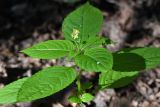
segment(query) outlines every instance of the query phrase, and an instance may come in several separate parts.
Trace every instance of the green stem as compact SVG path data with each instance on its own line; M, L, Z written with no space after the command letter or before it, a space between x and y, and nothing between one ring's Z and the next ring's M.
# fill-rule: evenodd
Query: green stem
M77 95L80 96L81 96L82 92L81 85L81 78L82 70L80 70L78 75L77 78L77 83L76 81L77 87L77 91L78 91ZM81 103L76 105L78 106L76 107L83 107L83 104Z
M77 85L77 92L78 90L77 94L79 98L80 97L82 93L82 90L81 87L82 89L81 84L81 75L83 70L80 69L79 74L78 74L76 83ZM79 103L81 104L77 104L77 107L83 107L83 103Z
M76 42L74 42L76 46L76 47L78 50L77 49L78 53L80 51L79 44Z
M78 93L79 95L81 92L81 77L80 79L82 72L82 70L80 70L78 75L77 78L77 83L76 81Z

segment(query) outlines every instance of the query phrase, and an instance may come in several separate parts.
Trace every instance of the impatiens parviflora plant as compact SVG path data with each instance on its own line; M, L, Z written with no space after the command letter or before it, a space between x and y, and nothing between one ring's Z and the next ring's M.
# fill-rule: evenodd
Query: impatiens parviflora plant
M68 98L70 102L78 103L79 105L85 102L89 102L95 98L91 93L85 91L93 87L93 85L91 82L87 83L81 83L81 76L82 72L98 72L99 76L99 83L98 89L111 88L118 88L123 87L127 85L133 81L138 75L140 70L150 69L160 65L160 48L149 47L139 48L134 48L124 49L120 51L112 53L102 46L106 45L111 44L111 40L98 36L97 36L102 26L103 20L103 16L100 10L94 7L88 3L86 3L68 15L64 20L62 27L62 31L66 40L51 40L39 43L33 46L22 51L24 53L34 58L47 59L54 59L63 57L67 57L71 62L71 60L75 62L75 66L71 67L57 66L46 68L33 75L33 76L20 79L6 86L0 90L0 104L7 104L21 102L27 102L46 97L51 95L65 88L71 84L75 82L77 87L76 93Z

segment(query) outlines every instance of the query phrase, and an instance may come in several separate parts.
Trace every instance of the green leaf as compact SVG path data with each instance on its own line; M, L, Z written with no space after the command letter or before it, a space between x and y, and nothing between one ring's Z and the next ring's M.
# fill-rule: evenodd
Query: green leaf
M62 30L66 39L78 42L82 42L81 43L84 41L85 41L90 37L95 37L100 30L102 25L103 20L103 16L100 10L94 7L87 2L87 3L81 6L77 9L71 13L65 18L62 26Z
M141 56L134 53L114 53L113 56L113 63L114 61L113 66L113 70L118 71L139 71L145 69L146 65L145 64L145 59Z
M88 48L99 47L97 46L102 46L102 43L103 45L106 41L106 39L101 37L93 37L89 38L86 42L85 40L81 45L80 43L80 48L83 50Z
M97 48L92 48L85 50L84 54L78 55L75 57L75 63L80 67L83 69L87 70L88 71L102 72L106 72L106 70L110 70L112 68L113 62L112 54L107 50L103 48L95 47Z
M74 69L65 67L50 67L45 69L41 71L40 71L34 75L30 78L24 83L19 91L18 96L18 101L23 102L30 101L41 98L51 95L65 88L72 83L75 79L77 74L76 73Z
M82 94L83 95L79 98L84 102L89 102L93 100L94 98L94 96L89 93L86 93Z
M60 67L56 66L58 67L50 67L40 71L34 75L32 77L28 78L21 79L12 83L1 89L0 90L0 104L6 104L20 102L26 102L45 97L55 93L63 89L72 83L75 79L77 75L74 69L65 67Z
M28 55L35 58L48 59L53 59L63 57L67 55L68 55L69 52L74 50L75 48L74 44L71 42L67 40L51 40L43 42L42 42L35 45L22 51L23 52Z
M126 49L122 51L118 52L118 54L115 54L114 57L114 64L113 69L116 70L122 70L120 71L125 70L129 71L138 70L136 71L147 69L153 68L159 65L160 65L160 48L148 47L144 47L146 48L132 48Z
M75 96L71 96L70 98L69 96L69 100L68 98L69 102L74 103L82 103L81 99L79 97Z
M55 93L63 89L72 83L75 79L77 75L74 69L65 67L60 67L56 66L58 67L50 67L38 72L34 75L32 77L28 78L21 79L12 83L1 89L0 90L0 104L7 104L19 102L26 102L45 97Z
M118 88L123 87L129 84L138 76L139 72L135 71L129 72L114 71L110 70L110 71L103 73L100 74L99 80L99 84L103 90L103 88Z
M17 101L17 97L18 93L21 88L21 87L23 84L28 78L22 78L24 79L20 79L8 85L1 89L0 90L0 104L5 104L16 103Z
M83 83L82 86L82 90L84 90L89 89L93 87L93 84L90 82L86 83Z
M73 50L74 51L70 51L67 57L69 60L70 60L75 57L79 54L80 54L80 52Z
M117 43L111 40L112 39L105 38L104 41L105 39L105 43L103 44L115 44Z

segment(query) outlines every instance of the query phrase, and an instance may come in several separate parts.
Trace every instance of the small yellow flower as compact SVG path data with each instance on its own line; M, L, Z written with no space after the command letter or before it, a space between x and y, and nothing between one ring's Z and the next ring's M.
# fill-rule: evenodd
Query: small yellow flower
M80 32L79 30L75 29L73 29L73 31L71 35L73 39L77 39Z

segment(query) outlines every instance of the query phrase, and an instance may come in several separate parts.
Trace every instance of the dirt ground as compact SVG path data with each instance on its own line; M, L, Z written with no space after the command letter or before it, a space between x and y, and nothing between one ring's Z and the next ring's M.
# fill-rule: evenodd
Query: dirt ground
M2 0L0 2L0 88L11 82L23 77L30 76L35 73L39 70L45 67L57 65L67 65L63 59L59 60L42 60L30 58L19 52L21 50L32 45L42 41L53 39L63 39L63 35L61 31L61 25L63 20L66 15L77 7L85 2L85 0L80 0L77 2L71 3L67 2L68 0ZM127 47L138 47L149 46L160 47L160 0L91 0L91 4L97 7L103 11L104 19L104 24L101 33L104 37L107 37L113 40L117 44L108 46L107 48L114 52L122 48ZM118 89L106 89L95 94L95 99L90 103L85 104L86 107L160 107L160 67L146 71L141 71L141 74L133 83L126 87ZM12 105L5 105L0 107L74 107L75 105L67 102L67 98L75 89L73 84L64 90L46 98L38 100L33 102L27 103L19 103ZM83 75L84 79L93 81L97 81L98 78L96 74L87 73Z

